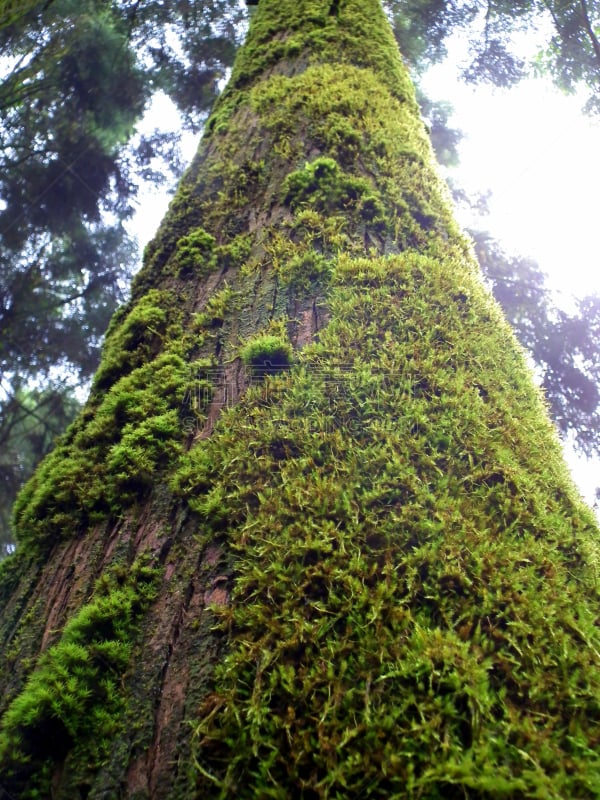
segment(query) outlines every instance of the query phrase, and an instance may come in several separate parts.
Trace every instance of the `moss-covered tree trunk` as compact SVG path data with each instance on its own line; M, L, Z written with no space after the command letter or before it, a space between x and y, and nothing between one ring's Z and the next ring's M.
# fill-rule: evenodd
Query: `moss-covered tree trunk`
M111 326L89 404L22 493L15 510L20 551L1 568L0 783L6 798L451 798L597 798L600 794L600 688L597 579L597 530L572 485L545 410L514 337L482 284L470 250L454 223L404 68L377 0L260 0L247 40L194 161L146 255L130 301Z

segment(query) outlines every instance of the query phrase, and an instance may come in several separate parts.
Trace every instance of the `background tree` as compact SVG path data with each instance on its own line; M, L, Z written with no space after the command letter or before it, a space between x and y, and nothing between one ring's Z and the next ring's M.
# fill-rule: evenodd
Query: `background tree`
M600 26L600 5L597 1L529 0L506 3L501 1L471 2L460 0L391 0L386 4L393 16L395 35L413 70L421 70L429 63L441 60L446 55L446 44L451 35L459 31L468 37L470 57L464 68L464 78L473 82L488 81L500 86L511 86L533 69L551 75L558 87L568 92L585 87L588 92L586 111L596 113L600 110L600 45L597 37ZM530 64L520 55L514 41L516 31L548 32L547 43Z
M569 313L556 306L545 283L545 276L536 263L523 257L508 257L497 244L485 234L473 232L478 259L496 298L500 303L518 338L531 355L554 420L563 435L572 435L579 449L589 456L599 453L600 409L600 352L599 347L600 297L588 296L578 300L574 312Z
M21 546L1 570L0 771L5 792L19 796L162 798L291 796L452 797L595 797L599 789L597 528L570 481L555 434L516 339L483 285L470 248L455 224L407 75L377 0L261 0L244 49L206 127L205 136L134 281L131 298L112 320L86 408L20 495L15 515Z

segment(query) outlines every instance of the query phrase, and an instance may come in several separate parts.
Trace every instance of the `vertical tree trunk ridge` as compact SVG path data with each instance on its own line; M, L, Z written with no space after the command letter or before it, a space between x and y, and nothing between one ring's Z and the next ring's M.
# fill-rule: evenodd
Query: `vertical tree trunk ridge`
M1 567L0 797L5 798L404 798L595 798L600 796L600 688L597 579L598 530L570 480L558 442L520 348L480 279L477 266L451 215L405 70L378 0L261 0L230 80L134 284L131 301L112 321L88 405L24 490L14 508L20 550Z

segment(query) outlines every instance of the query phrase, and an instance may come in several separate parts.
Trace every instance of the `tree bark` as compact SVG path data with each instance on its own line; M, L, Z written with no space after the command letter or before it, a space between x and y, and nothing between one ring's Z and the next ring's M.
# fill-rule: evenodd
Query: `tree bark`
M597 529L572 484L541 398L515 339L481 281L472 251L454 222L407 75L377 0L261 0L230 80L208 123L199 151L146 255L129 303L112 322L87 408L21 494L15 510L20 549L2 568L0 784L6 798L411 797L596 797L599 770Z

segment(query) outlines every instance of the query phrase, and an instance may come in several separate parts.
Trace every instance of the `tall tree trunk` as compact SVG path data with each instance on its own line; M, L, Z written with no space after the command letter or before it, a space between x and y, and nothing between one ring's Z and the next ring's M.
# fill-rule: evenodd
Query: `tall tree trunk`
M377 0L261 0L232 77L209 122L199 151L146 255L129 304L111 325L89 404L22 493L15 512L20 548L2 567L0 782L6 798L306 798L599 797L600 707L596 527L571 483L556 436L517 343L481 281L470 248L454 224L405 70Z

